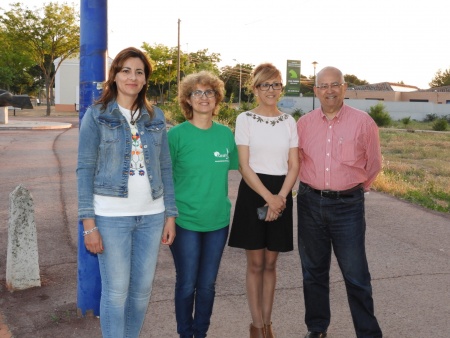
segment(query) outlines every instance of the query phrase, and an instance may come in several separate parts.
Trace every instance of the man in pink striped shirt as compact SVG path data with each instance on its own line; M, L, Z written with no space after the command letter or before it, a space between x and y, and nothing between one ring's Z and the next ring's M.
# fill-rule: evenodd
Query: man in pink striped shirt
M300 165L299 176L300 182L297 199L298 223L298 246L302 265L305 307L305 320L308 330L306 338L323 338L327 336L327 330L330 323L329 277L331 254L334 251L345 281L349 304L357 338L378 338L383 336L375 315L372 295L371 278L365 253L365 233L364 192L369 190L371 185L381 168L381 155L378 128L376 124L368 114L344 104L344 98L347 87L342 72L335 67L326 67L317 74L314 91L322 106L301 117L297 124L298 129Z

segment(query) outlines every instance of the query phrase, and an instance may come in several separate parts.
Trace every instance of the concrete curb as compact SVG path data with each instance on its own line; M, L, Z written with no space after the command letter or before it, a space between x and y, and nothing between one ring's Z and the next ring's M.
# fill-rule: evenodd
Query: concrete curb
M72 123L64 123L49 121L24 121L14 120L16 121L11 121L6 124L0 124L0 131L3 130L37 130L58 129L67 129L72 127Z

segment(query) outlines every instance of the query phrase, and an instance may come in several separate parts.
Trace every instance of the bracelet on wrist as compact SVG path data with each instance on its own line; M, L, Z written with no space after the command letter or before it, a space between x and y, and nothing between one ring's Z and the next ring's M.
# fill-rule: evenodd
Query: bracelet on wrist
M83 231L83 237L90 234L91 233L98 230L98 229L99 228L95 227L89 230Z

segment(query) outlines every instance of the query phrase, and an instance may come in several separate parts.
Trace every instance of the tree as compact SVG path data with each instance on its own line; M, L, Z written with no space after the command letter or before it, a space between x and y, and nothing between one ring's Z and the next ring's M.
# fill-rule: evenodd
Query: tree
M15 94L22 94L27 93L27 88L33 80L24 70L28 68L34 64L29 54L20 42L13 42L5 30L0 25L0 64L2 65L0 68L0 87L9 91Z
M168 89L168 83L172 81L172 79L176 78L177 70L177 52L176 48L170 48L161 44L155 44L152 46L145 42L144 41L142 48L147 54L150 60L153 70L150 79L149 94L152 96L160 96L160 102L164 104L164 91L167 86Z
M312 97L313 95L314 80L314 76L305 77L307 76L305 76L300 74L300 92L303 96L308 97Z
M173 82L177 78L178 60L178 51L176 47L170 48L161 44L150 45L144 41L142 48L148 55L153 68L153 72L150 79L151 81L149 88L150 95L154 95L156 90L160 97L161 103L163 103L164 91L168 88L168 84ZM207 70L212 72L215 74L220 74L216 63L220 62L220 54L214 53L208 54L208 49L204 49L192 53L180 55L180 73L184 75L197 72L203 70ZM171 87L175 90L176 86ZM167 61L171 60L171 64ZM172 97L176 97L175 93Z
M33 82L32 86L29 87L27 92L32 93L35 95L41 100L40 95L41 91L45 88L45 78L41 68L37 65L35 65L29 68L28 67L27 73L33 78Z
M238 64L234 66L226 66L221 68L221 73L219 76L225 85L226 96L229 100L231 96L232 97L238 100L239 96L239 81L241 81L241 102L248 102L252 96L248 88L250 77L251 72L255 66L250 64Z
M351 74L347 74L345 75L344 76L344 81L349 84L347 85L350 87L354 86L365 85L370 84L365 80L361 80L356 76Z
M436 87L449 86L450 84L450 69L443 71L440 69L439 69L432 80L429 84L429 85L431 88Z
M63 61L79 52L80 37L79 14L74 8L66 4L50 3L41 8L32 10L20 3L11 5L12 9L0 16L0 23L10 40L25 47L31 58L39 67L42 71L44 77L47 100L47 110L46 115L50 116L51 96L51 89L53 88L56 72ZM54 61L60 57L60 63L54 67Z
M204 70L210 71L218 76L220 72L217 65L221 60L220 58L220 54L216 53L208 53L208 49L205 49L187 54L187 63L182 67L185 74L189 74L197 72Z

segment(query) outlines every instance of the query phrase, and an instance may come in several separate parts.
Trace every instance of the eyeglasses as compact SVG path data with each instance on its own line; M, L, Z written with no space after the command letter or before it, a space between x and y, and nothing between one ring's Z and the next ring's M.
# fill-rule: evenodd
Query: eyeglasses
M281 90L284 84L277 82L271 84L267 83L258 84L256 87L263 91L268 91L271 86L273 90Z
M191 94L191 96L199 99L203 97L204 94L206 98L211 98L215 96L216 92L213 90L211 89L209 89L205 91L197 90L193 91Z
M321 90L328 90L329 88L333 89L337 89L345 84L345 81L344 83L340 83L334 82L336 83L326 84L322 84L315 86L317 88Z

